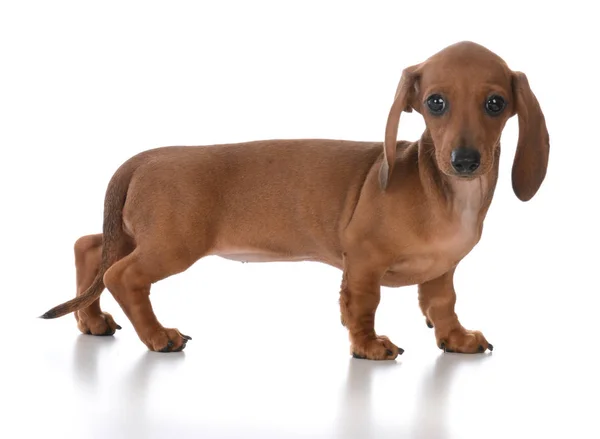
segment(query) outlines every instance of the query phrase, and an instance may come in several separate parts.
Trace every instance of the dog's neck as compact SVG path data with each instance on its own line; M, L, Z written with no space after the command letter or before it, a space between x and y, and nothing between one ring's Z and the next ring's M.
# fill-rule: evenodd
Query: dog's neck
M431 201L431 205L441 207L441 213L460 217L461 221L476 221L481 213L485 214L489 206L495 186L495 168L487 174L469 180L446 175L440 169L436 161L434 142L427 130L418 142L418 160L419 176L424 193L427 199Z

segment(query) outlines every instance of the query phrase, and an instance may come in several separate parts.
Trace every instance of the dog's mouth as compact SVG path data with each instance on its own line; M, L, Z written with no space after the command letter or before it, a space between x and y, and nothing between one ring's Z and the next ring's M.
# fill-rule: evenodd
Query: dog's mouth
M477 178L483 175L483 173L479 172L467 173L469 174L454 172L453 176L462 180L472 180Z
M443 174L451 178L456 179L463 181L473 180L485 175L489 171L488 167L484 167L480 166L472 171L468 172L460 172L453 168L451 164L447 164L449 165L441 170Z

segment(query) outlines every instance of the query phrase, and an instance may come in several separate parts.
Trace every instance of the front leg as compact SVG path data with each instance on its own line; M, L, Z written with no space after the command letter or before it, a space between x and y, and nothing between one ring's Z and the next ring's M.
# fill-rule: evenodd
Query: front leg
M471 353L483 352L487 349L494 350L492 346L479 331L471 331L464 328L460 323L454 310L456 298L453 282L454 268L440 277L419 285L418 289L419 295L419 304L429 326L435 328L435 334L438 347L446 352Z
M382 275L379 271L365 267L358 263L354 264L345 259L343 277L340 295L340 305L342 322L348 330L351 343L351 353L356 358L376 360L392 360L403 353L403 349L397 347L386 336L378 336L375 332L374 326L376 310L380 300L380 280Z

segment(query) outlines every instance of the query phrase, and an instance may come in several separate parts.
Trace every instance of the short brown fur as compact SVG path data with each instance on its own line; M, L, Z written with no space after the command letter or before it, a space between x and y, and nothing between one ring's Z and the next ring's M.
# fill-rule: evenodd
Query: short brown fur
M524 74L511 71L500 57L476 43L464 42L452 45L418 65L404 69L388 118L384 143L329 140L275 140L212 146L159 148L136 155L119 168L109 184L106 195L103 234L81 237L75 245L78 297L47 312L43 318L54 318L75 311L79 329L86 334L109 335L120 329L109 314L101 312L98 298L106 285L132 323L140 339L152 350L165 352L182 350L191 338L161 325L154 314L149 298L151 284L187 269L202 257L212 254L239 261L319 261L343 270L340 302L342 321L349 331L352 353L358 357L379 360L395 358L403 350L375 332L374 323L382 285L395 287L418 284L419 303L428 325L434 326L437 345L447 351L474 353L493 349L481 332L464 329L454 310L456 297L452 280L457 265L480 240L483 225L497 182L501 133L507 120L517 113L519 122L519 139L512 172L514 193L524 202L534 196L544 179L548 162L549 140L543 114ZM417 142L396 141L400 112L415 110L424 116L426 131ZM482 161L475 174L460 178L450 165L452 149L467 145L477 149ZM451 105L443 116L434 116L425 108L428 95L440 92ZM484 102L491 93L503 96L508 104L502 114L492 117L484 112Z

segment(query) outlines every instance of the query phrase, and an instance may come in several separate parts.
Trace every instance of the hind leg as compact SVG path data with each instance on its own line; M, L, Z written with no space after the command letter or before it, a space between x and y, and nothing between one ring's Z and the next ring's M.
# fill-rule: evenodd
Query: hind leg
M152 351L167 352L182 351L191 337L182 334L176 329L162 327L153 311L149 297L151 284L170 276L184 271L194 262L183 252L176 252L172 244L159 246L155 249L144 248L140 246L130 254L112 265L104 276L104 282L106 286L113 295L133 325L141 341Z
M79 296L87 290L92 283L98 271L101 262L102 244L102 234L82 236L76 242L74 247L76 271L77 296ZM74 312L79 330L84 334L101 335L113 335L117 329L122 329L114 320L110 314L101 311L99 298L88 307Z

